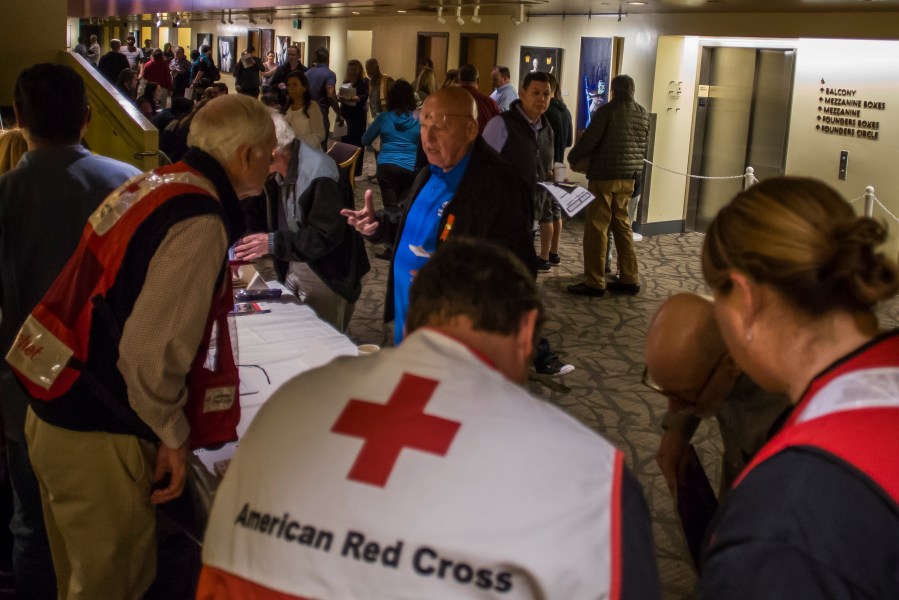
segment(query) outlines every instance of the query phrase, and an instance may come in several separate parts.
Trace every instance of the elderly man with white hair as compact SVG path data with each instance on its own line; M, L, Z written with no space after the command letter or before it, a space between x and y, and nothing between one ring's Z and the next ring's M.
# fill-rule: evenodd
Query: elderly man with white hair
M182 495L189 447L197 441L185 411L199 398L200 412L227 404L227 386L214 388L202 380L206 342L213 319L234 302L224 281L227 249L245 229L245 219L238 200L258 194L267 175L276 138L269 111L260 103L246 96L232 95L213 100L194 117L188 141L190 149L181 162L135 177L110 195L89 219L77 250L30 318L66 342L81 361L70 381L50 385L47 400L32 400L25 425L32 461L40 486L60 597L141 598L148 589L156 572L155 507ZM19 369L22 381L41 374ZM58 319L51 322L43 316L48 307Z
M282 115L273 116L277 137L277 149L261 197L243 203L247 213L247 234L235 247L235 258L242 260L254 260L272 254L278 278L322 319L341 331L347 329L356 301L361 293L361 280L370 268L362 237L340 214L341 209L352 209L354 205L353 193L347 181L340 182L339 170L333 159L316 146L312 146L297 139L291 126Z

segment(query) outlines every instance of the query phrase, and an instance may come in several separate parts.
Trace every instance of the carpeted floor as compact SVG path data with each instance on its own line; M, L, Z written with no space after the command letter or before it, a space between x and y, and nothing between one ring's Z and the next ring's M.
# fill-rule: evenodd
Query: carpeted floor
M634 297L608 295L597 299L567 294L564 286L581 280L583 222L576 219L566 222L561 245L562 266L537 278L549 314L545 332L554 351L577 369L562 379L533 375L528 387L532 393L565 410L593 430L603 435L624 452L627 463L641 482L652 516L659 571L665 599L692 598L696 577L688 557L671 498L654 460L666 400L640 385L643 363L643 342L649 319L661 301L679 291L709 293L702 279L699 259L703 238L699 233L660 235L636 243L643 291ZM367 276L347 334L357 343L374 343L383 346L392 344L392 330L381 322L388 262L373 258L377 247L368 247L373 269ZM703 422L693 440L709 475L717 478L720 470L721 439L710 420ZM899 327L899 299L879 309L883 327ZM361 208L362 192L369 187L375 192L375 207L381 206L377 186L362 178L356 181L357 205ZM365 173L373 173L373 165L368 161Z

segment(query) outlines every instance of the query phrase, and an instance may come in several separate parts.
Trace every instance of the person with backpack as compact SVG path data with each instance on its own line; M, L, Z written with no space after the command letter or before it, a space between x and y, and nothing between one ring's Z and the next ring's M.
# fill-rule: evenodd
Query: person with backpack
M199 48L199 54L192 65L191 72L191 88L195 87L202 79L207 79L213 82L218 81L221 77L219 69L216 66L211 56L211 51L209 46L204 44Z

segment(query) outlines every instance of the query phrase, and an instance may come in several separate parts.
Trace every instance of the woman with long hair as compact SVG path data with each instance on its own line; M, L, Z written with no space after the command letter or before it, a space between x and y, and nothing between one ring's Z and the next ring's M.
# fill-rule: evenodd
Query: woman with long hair
M284 114L287 121L291 126L297 138L311 146L320 147L325 138L324 124L319 106L311 100L308 80L305 74L299 71L295 71L288 74L286 82L288 102L284 109Z
M362 150L356 164L355 176L361 175L364 155L364 148L362 142L362 137L366 128L367 107L369 94L370 84L362 64L359 60L352 59L348 61L346 73L343 84L338 93L338 99L341 104L341 116L345 119L347 127L347 134L341 138L342 142L359 146Z
M22 129L14 128L15 129L0 130L0 175L1 175L15 168L21 158L27 151L27 143Z
M715 315L731 356L750 377L767 390L786 394L795 406L790 417L741 474L712 525L703 559L700 598L899 598L899 338L899 330L883 330L874 311L877 303L894 297L899 287L899 267L880 251L887 234L883 226L871 218L857 216L849 203L827 184L811 179L781 176L748 188L720 211L706 232L701 267L715 300Z
M434 71L428 67L424 67L421 71L417 80L417 86L414 91L417 107L421 106L427 96L433 93L437 90L437 83Z

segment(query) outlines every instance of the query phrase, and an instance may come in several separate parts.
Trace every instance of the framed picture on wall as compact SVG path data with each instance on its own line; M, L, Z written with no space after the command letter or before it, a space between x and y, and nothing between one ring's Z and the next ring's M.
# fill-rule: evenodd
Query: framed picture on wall
M591 116L596 109L608 102L610 81L612 70L612 58L613 38L582 37L581 41L577 104L576 131L586 129L590 122Z
M218 41L218 64L219 70L223 73L233 73L236 65L236 47L237 41L236 36L219 36Z
M203 45L207 45L211 50L213 47L214 34L209 33L196 33L196 44L195 49L199 50Z
M309 53L306 65L309 66L315 63L314 57L316 49L323 47L330 50L330 36L308 36L308 51Z
M274 50L276 63L280 65L287 61L287 50L291 43L291 36L280 36L280 35L276 37L276 45ZM303 55L301 51L300 55L301 59Z
M562 65L563 49L559 48L537 47L521 46L520 51L519 74L519 82L518 86L520 90L527 73L536 71L549 73L553 74L557 81L561 81L561 71Z
M269 52L272 52L274 48L274 29L262 29L260 33L260 42L258 47L257 45L257 56L262 57L263 61Z

